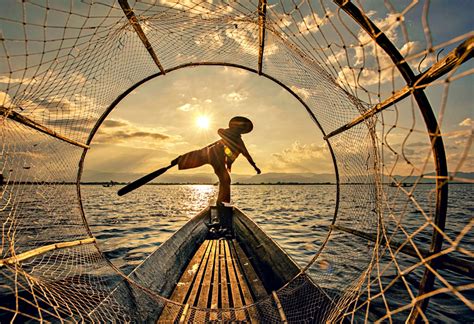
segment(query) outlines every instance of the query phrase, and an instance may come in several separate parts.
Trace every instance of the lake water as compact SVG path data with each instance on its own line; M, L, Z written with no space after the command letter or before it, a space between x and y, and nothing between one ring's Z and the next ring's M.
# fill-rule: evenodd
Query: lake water
M191 218L213 201L217 194L217 187L210 185L159 185L155 186L145 186L127 195L120 197L116 195L118 187L82 186L82 193L85 212L92 231L106 255L124 272L128 273ZM256 222L273 238L302 266L306 265L327 235L327 227L333 218L336 186L270 186L233 186L233 203L242 210Z
M92 231L106 256L124 272L128 273L132 270L170 236L201 210L210 204L216 196L217 187L210 185L161 185L145 186L120 198L116 195L117 187L81 186L85 212ZM311 259L326 237L333 216L336 196L336 185L260 185L258 186L236 186L232 188L233 202L257 223L275 240L279 243L298 264L305 266ZM449 214L446 231L453 237L472 219L473 205L471 201L474 185L451 185ZM432 298L430 304L432 318L437 318L441 321L464 321L472 317L472 313L453 296ZM323 263L324 269L331 269L331 276L336 278L336 285L330 288L338 289L337 282L346 282L344 266L334 261L334 264ZM416 190L421 204L429 204L431 185L419 185ZM458 281L459 286L470 282L465 278L459 278L453 273L442 273L452 283ZM472 233L468 233L462 242L470 242L469 248L471 252L474 238ZM349 247L353 244L345 235L337 244ZM407 213L415 219L420 219L420 213L415 210ZM473 295L472 291L463 291L467 297L472 301ZM412 276L415 282L422 274L415 271ZM347 266L358 267L364 265L355 263ZM412 221L407 216L406 221ZM349 281L355 279L348 277Z

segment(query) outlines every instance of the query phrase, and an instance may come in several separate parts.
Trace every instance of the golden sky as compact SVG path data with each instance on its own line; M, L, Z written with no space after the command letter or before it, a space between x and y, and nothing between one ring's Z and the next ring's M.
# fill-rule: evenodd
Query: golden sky
M109 116L92 142L92 147L86 158L86 170L113 170L117 172L148 172L168 164L170 160L180 154L203 147L219 139L217 132L217 128L226 128L230 118L239 114L250 118L254 124L254 129L251 133L243 135L244 142L259 167L265 172L299 172L334 173L332 161L319 129L299 102L288 92L272 81L243 70L229 67L198 67L180 70L155 78L135 90L120 103ZM234 165L233 172L239 174L253 174L254 170L247 162L245 158L240 157ZM210 166L188 171L189 172L212 172ZM199 119L206 119L209 123L208 128L201 127L198 123Z
M151 80L136 89L118 104L100 128L93 141L85 162L85 174L92 172L147 173L167 165L178 155L200 148L219 139L217 129L226 127L230 118L239 114L250 118L254 124L254 131L243 135L244 142L262 172L309 173L335 173L330 154L322 138L322 134L303 107L290 93L272 81L241 69L226 67L196 67L182 69ZM398 114L391 108L384 113L385 123L393 122L403 127L391 130L385 139L394 149L403 154L411 161L418 165L429 159L430 145L420 113L409 99L398 105ZM468 93L472 87L468 79L452 87L446 109L449 113L442 117L443 129L448 135L444 137L448 160L452 167L456 166L466 148L466 138L470 136L472 108ZM233 166L232 172L236 174L256 174L245 158L240 157ZM428 92L436 114L441 102L442 86L434 86ZM210 165L199 168L178 172L183 173L213 173ZM410 172L410 165L399 163L395 174L406 174ZM473 162L469 160L463 162L461 171L474 171ZM412 119L416 122L415 132L405 142ZM392 163L397 156L387 153L386 158L387 163ZM200 126L197 120L205 120L208 124L207 129ZM171 169L169 173L177 173L178 169ZM429 164L427 172L432 171ZM337 140L332 145L338 145Z

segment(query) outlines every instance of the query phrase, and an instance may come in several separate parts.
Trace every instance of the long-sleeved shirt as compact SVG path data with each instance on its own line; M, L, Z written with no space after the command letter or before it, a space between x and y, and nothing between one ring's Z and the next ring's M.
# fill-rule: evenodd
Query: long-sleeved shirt
M231 163L232 164L241 152L247 159L251 165L256 165L249 153L243 141L239 132L237 132L230 128L227 129L219 129L218 132L219 136L220 136L225 147L224 150L228 158L227 162L227 166L230 170Z

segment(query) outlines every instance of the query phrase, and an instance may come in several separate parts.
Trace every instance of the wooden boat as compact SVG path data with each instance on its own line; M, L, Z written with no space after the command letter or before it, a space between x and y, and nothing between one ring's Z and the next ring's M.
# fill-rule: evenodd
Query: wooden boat
M411 183L399 183L393 182L388 185L391 187L411 187L414 185Z
M129 275L130 279L155 294L164 297L161 301L147 296L131 285L133 305L138 322L177 323L219 321L256 322L296 322L302 318L313 318L315 322L324 322L322 307L331 306L331 300L269 236L255 223L240 210L234 207L208 207L188 222L165 242ZM277 291L283 287L291 290L291 294L281 295L292 300L279 298ZM122 295L126 293L122 287L121 291L116 291L114 295ZM308 308L308 297L313 300L312 306ZM293 307L300 302L302 307ZM292 304L291 310L285 307Z
M102 184L103 187L111 187L115 186L115 182L111 180L110 182Z

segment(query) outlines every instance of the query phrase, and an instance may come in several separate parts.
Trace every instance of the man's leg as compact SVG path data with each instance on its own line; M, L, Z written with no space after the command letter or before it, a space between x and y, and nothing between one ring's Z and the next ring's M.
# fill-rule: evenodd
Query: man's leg
M230 203L230 194L231 196L230 188L231 180L230 175L226 167L226 157L224 152L224 148L222 144L217 144L209 148L209 162L212 166L216 175L219 179L219 190L218 197L216 203L221 205L223 202Z
M224 202L229 203L230 203L231 193L231 187L230 189L231 182L231 178L229 173L226 168L217 168L219 169L214 168L214 170L219 179L219 191L217 200L217 204L220 204Z
M202 166L205 164L209 163L208 159L207 148L205 148L198 150L189 152L185 154L181 155L170 162L171 166L178 164L179 170L195 168Z

